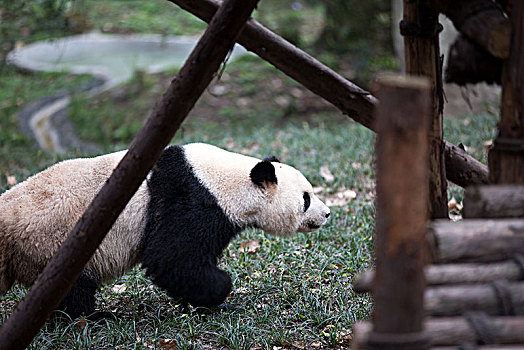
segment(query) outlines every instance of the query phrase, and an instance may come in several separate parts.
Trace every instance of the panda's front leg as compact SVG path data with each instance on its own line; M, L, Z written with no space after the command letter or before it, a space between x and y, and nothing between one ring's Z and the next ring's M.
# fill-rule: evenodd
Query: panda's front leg
M232 286L232 281L229 275L224 271L220 269L213 263L207 263L200 266L194 266L187 270L188 274L181 279L180 284L182 287L180 290L180 296L183 301L187 302L196 307L212 307L217 306L223 303L231 292ZM172 297L176 297L175 293Z
M142 258L142 264L146 269L146 273L152 280L155 285L167 291L168 295L177 301L190 304L197 307L211 307L220 305L228 296L232 288L232 282L230 276L224 271L218 268L216 264L217 258L212 254L201 255L201 252L196 254L194 249L187 249L183 251L173 249L166 249L167 244L160 249L158 245L152 245L144 250ZM170 254L166 254L166 250L170 250Z

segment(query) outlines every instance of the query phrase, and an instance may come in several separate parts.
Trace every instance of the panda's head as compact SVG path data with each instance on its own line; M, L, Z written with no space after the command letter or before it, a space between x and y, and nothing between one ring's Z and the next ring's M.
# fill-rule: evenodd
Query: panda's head
M259 211L256 216L256 226L271 234L282 236L287 236L297 232L310 232L318 229L325 224L330 214L330 210L313 192L312 186L302 173L290 166L279 162L275 157L268 157L258 163L251 169L250 177L256 191L261 192L262 198L257 207Z

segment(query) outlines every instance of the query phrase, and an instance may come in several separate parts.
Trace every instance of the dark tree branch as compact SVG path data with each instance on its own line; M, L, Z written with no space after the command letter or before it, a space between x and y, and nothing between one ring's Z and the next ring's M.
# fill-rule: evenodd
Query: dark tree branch
M449 17L457 29L466 36L478 44L495 57L506 59L509 55L511 35L511 25L510 21L503 11L500 5L490 0L462 0L460 1L448 0L431 1L435 9Z
M314 58L283 39L253 19L249 19L237 41L246 48L272 64L280 70L332 104L355 121L376 132L374 113L378 100L368 92L362 89L327 67ZM452 144L444 140L445 156L447 179L463 187L474 184L489 183L487 167ZM196 1L184 0L167 0L207 22L211 19L219 4L217 0L200 0ZM455 168L448 170L448 165ZM471 176L472 172L476 176Z
M225 0L197 45L139 133L127 153L83 215L57 253L51 260L26 296L17 306L12 314L0 329L0 349L23 349L27 346L77 278L85 264L92 255L118 216L144 179L188 113L209 83L231 49L240 31L259 0Z
M462 86L468 84L475 84L483 81L489 84L500 84L502 70L503 60L492 55L474 42L462 35L459 35L453 44L450 46L448 56L448 63L446 68L445 77L446 82L455 83Z

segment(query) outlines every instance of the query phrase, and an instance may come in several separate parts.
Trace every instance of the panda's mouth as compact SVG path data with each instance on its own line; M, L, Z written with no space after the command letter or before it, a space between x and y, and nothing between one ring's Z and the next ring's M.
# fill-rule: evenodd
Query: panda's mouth
M314 229L312 230L318 229L322 226L317 224L316 224L312 222L308 222L307 225L309 229Z

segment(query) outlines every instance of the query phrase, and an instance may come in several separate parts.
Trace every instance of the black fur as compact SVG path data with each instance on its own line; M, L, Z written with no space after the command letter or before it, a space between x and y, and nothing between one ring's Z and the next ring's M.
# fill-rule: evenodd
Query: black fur
M100 285L100 281L94 272L85 269L73 285L70 290L63 299L57 308L57 310L65 312L73 319L83 314L87 316L93 314L95 310L95 293ZM57 313L53 316L60 316L60 313Z
M255 165L250 173L250 177L253 183L262 188L266 187L268 183L272 183L276 184L277 180L275 172L275 168L271 162L263 160Z
M218 305L226 299L232 287L231 279L228 274L217 267L217 259L234 235L243 228L232 223L225 214L212 194L196 178L192 169L185 159L183 147L173 146L166 149L158 161L149 179L150 202L148 206L146 228L141 244L141 258L147 274L156 285L166 290L173 299L199 306L209 307Z

